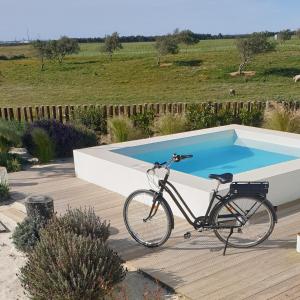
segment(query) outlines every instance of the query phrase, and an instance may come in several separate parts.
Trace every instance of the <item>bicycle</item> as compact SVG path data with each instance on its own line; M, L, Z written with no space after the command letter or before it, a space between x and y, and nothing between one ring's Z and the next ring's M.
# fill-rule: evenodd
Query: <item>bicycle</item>
M213 230L217 238L225 244L223 254L225 256L227 246L238 248L247 248L256 246L266 240L271 234L277 221L277 217L275 209L266 197L269 187L269 182L233 182L233 174L229 173L221 174L210 174L209 178L217 180L217 186L214 190L206 211L205 215L196 217L173 184L168 181L170 174L170 166L174 163L178 163L183 160L193 157L192 155L180 155L174 154L169 161L161 163L156 162L153 167L146 171L148 178L155 176L157 169L164 168L166 172L163 178L158 180L157 191L153 189L148 190L144 189L135 191L129 195L125 202L123 212L123 216L126 227L130 235L140 244L150 248L163 245L168 239L174 227L174 217L171 209L163 194L165 192L170 196L185 218L197 231L209 230ZM225 196L221 196L218 192L219 186L231 182L229 191ZM192 233L188 232L183 237L190 238Z

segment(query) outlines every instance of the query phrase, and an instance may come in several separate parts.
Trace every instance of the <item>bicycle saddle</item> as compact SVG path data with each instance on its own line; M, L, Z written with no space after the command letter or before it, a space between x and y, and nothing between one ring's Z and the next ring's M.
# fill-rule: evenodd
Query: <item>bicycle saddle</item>
M229 173L225 173L223 174L219 174L221 175L215 174L211 174L210 173L209 178L218 180L221 184L225 184L231 182L232 182L233 178L233 174Z

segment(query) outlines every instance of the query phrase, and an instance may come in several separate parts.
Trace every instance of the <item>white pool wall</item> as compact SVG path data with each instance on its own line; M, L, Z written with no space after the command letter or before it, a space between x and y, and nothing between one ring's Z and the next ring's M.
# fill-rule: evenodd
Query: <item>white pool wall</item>
M153 165L112 151L121 151L125 148L140 146L137 148L142 149L145 145L150 143L154 146L161 145L160 142L165 141L176 144L176 140L189 137L196 140L202 137L206 140L212 138L213 136L227 134L236 135L236 143L247 143L243 146L258 147L272 147L272 149L262 149L270 151L278 152L300 156L300 136L296 134L287 133L238 125L229 125L220 127L188 132L166 136L158 137L123 143L87 148L78 150L74 150L74 159L76 176L82 179L116 192L126 197L134 190L139 189L149 188L148 182L145 171ZM300 198L300 158L290 161L234 175L234 180L258 181L265 180L270 181L270 187L268 198L274 205L282 204ZM170 182L175 185L195 214L196 215L203 215L207 207L212 191L217 184L214 180L210 180L171 170ZM174 214L178 216L182 216L172 201L168 199ZM230 184L222 185L220 189L222 193L227 193ZM273 143L267 146L264 143ZM133 152L137 149L131 148Z

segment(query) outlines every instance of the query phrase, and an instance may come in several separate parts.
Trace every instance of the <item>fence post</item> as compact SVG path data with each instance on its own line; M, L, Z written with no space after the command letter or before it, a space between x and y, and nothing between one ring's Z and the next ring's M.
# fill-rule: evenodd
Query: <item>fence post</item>
M35 115L37 120L40 120L40 113L39 108L37 105L35 108Z
M14 120L14 113L13 108L9 107L11 108L8 108L9 119L12 120Z
M58 118L60 123L63 123L63 120L62 107L60 104L58 107Z
M64 111L66 123L70 121L70 112L69 105L66 105L65 108L65 113Z
M56 111L56 107L54 104L52 107L52 113L53 119L57 119Z
M34 121L33 110L31 106L27 109L29 109L29 114L30 122L33 122Z
M18 106L16 111L17 115L17 118L18 122L21 122L21 108L19 107Z

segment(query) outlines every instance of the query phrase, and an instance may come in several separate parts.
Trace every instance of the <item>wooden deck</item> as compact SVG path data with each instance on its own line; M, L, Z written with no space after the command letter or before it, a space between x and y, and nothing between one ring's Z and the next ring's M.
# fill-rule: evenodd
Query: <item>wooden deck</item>
M137 245L129 236L124 226L122 217L123 197L113 192L78 179L74 175L73 163L68 162L42 167L36 167L26 171L10 174L9 178L13 194L16 199L21 201L29 194L46 194L54 197L56 210L61 214L68 206L75 207L93 206L98 214L105 219L110 220L112 228L111 245L130 264L162 282L190 299L300 299L300 255L295 252L296 233L300 231L300 201L280 207L278 211L279 221L270 240L259 247L247 250L228 249L226 257L222 256L222 245L210 232L199 233L195 232L190 240L183 240L183 234L190 229L189 225L181 219L176 219L174 229L170 239L165 245L158 249L151 250Z

